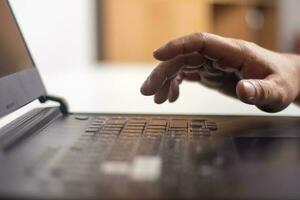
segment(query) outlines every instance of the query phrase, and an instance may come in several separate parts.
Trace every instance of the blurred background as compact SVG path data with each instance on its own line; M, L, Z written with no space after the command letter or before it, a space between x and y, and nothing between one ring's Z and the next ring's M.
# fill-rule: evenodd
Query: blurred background
M37 59L47 63L55 61L67 63L76 61L101 62L153 62L152 51L171 38L195 32L203 31L256 42L260 45L273 50L286 51L292 52L298 50L300 30L300 14L298 10L300 6L300 1L296 0L50 0L28 0L20 1L12 0L14 6L24 29L24 33L30 41L33 51L40 50L41 54L37 54Z
M155 65L155 61L152 57L152 52L163 43L172 38L186 34L202 31L253 41L264 47L278 51L300 53L300 0L294 0L21 0L10 0L14 9L26 39L49 92L66 97L74 110L79 110L83 107L82 102L86 104L84 110L89 111L93 110L95 106L89 102L96 100L100 111L123 111L134 112L145 111L145 106L152 112L173 112L210 112L211 108L202 108L196 111L193 107L198 104L199 99L203 102L211 102L212 98L220 97L219 103L214 104L214 112L232 113L235 109L237 113L245 112L257 114L257 109L234 101L200 86L197 98L188 98L195 94L195 87L188 84L182 89L184 95L176 104L160 106L153 105L151 98L143 97L139 94L139 86ZM296 107L292 107L286 114L300 113ZM224 102L228 102L228 106L224 106Z

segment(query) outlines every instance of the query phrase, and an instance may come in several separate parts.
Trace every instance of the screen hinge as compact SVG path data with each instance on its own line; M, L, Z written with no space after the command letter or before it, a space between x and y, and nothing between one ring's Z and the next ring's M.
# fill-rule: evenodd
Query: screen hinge
M39 101L42 103L44 103L48 101L52 101L56 102L60 104L60 108L59 106L61 112L62 112L63 115L65 115L69 113L68 108L68 106L66 102L63 98L55 97L56 96L51 96L45 95L47 96L43 96L39 97Z

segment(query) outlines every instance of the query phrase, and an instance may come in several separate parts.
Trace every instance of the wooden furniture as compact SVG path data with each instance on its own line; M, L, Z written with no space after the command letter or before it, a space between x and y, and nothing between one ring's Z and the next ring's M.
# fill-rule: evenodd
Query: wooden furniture
M215 33L225 36L243 39L255 42L267 48L276 49L277 33L277 9L275 0L264 0L260 1L252 0L102 0L99 4L100 19L99 21L99 59L118 62L153 61L152 52L163 43L173 38L190 33L203 31Z

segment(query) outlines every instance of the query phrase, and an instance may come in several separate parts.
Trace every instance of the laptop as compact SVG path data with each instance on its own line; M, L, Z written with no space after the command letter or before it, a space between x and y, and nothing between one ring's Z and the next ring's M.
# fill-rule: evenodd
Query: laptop
M56 101L61 106L37 108L26 113L2 128L0 132L0 199L7 199L202 199L300 199L300 170L300 150L299 141L300 117L254 116L216 116L192 115L108 114L70 113L64 100L47 94L37 69L26 45L8 1L0 0L0 117L9 114L38 99L43 103L47 101Z

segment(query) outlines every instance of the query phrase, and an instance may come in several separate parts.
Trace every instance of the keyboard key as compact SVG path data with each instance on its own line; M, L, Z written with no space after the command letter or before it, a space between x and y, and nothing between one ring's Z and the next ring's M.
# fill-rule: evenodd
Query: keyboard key
M94 125L90 125L88 128L94 129L92 128L98 129L102 128L100 127L102 126Z
M104 134L111 135L109 134L115 135L119 135L120 131L110 131L106 130L106 131L101 130L100 133L101 134L106 135Z
M151 120L148 124L148 126L166 126L167 125L167 121L165 120Z
M95 122L104 123L106 121L102 119L97 119L97 118L93 121Z
M129 123L127 122L126 126L132 126L145 127L146 122L140 123Z
M122 125L126 123L126 120L110 120L106 123L111 124L117 124Z
M93 132L94 133L99 131L101 129L97 128L90 128L90 127L86 129L85 132Z
M217 129L217 124L214 122L210 121L206 121L206 127L211 130L214 131L218 130Z
M142 131L140 130L124 129L123 130L122 132L127 133L142 133Z
M144 125L146 122L147 121L141 120L142 121L134 120L129 120L127 123L127 125Z
M170 123L169 127L172 128L187 128L188 126L188 121L186 120L172 120Z
M104 125L104 122L98 123L100 122L92 122L92 124L90 125L95 126L99 126L99 127Z
M159 133L163 134L167 131L164 130L154 129L149 129L144 132L146 133Z
M116 124L106 124L105 123L104 128L122 128L123 126L124 125Z
M119 131L123 128L115 127L106 127L102 128L102 131Z
M157 126L151 125L152 126L148 126L146 127L147 131L149 129L160 129L165 130L166 128L166 126L162 126L158 125Z
M186 128L169 128L168 132L175 132L173 131L178 132L186 132L189 130Z
M127 130L133 130L137 131L144 132L145 128L146 127L126 127L122 130L126 131Z
M195 127L196 129L196 127L199 128L205 128L205 121L192 121L191 123L191 127Z

